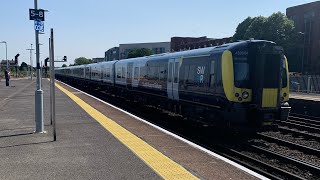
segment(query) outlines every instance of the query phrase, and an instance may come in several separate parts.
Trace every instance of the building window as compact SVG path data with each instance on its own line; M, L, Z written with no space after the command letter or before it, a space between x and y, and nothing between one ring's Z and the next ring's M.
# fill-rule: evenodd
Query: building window
M313 18L315 16L315 12L314 11L310 11L306 13L305 12L304 17L306 19Z

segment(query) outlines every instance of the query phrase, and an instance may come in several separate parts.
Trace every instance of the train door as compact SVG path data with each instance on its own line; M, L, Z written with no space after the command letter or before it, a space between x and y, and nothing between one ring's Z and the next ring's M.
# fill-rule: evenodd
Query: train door
M140 71L140 67L138 66L141 66L137 63L136 62L133 66L133 75L132 84L132 88L137 88L139 83Z
M255 69L254 76L255 76L253 84L254 85L253 92L254 93L253 100L257 103L259 108L276 108L279 104L280 100L279 95L280 95L281 81L281 61L283 56L282 53L282 49L276 46L268 45L270 46L266 46L260 47L256 49L254 69Z
M167 90L168 98L171 99L175 100L179 100L179 93L178 89L179 83L179 70L180 58L170 58L168 64L168 73L167 86Z
M133 76L133 62L129 62L131 63L128 63L127 72L127 89L132 89L132 84L133 80L132 82Z

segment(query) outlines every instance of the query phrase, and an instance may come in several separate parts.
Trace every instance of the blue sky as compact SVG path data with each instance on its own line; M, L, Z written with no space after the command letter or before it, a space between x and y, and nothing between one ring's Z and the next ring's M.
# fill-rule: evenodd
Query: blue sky
M243 0L239 1L233 0L225 0L221 1L213 0L161 0L157 1L143 0L91 0L38 0L38 7L50 11L46 13L45 30L45 34L40 35L41 60L45 59L48 55L48 41L50 28L53 28L55 32L55 58L61 58L65 55L68 56L68 64L72 63L75 58L82 56L89 58L98 57L103 57L105 51L112 47L117 46L122 43L158 42L169 41L171 36L190 36L194 37L203 36L214 38L228 37L233 35L238 24L249 16L268 16L275 12L279 11L284 13L287 7L308 3L314 1L308 0ZM8 45L8 59L14 58L15 54L20 53L19 62L26 61L29 65L29 52L25 49L30 48L31 43L35 44L35 40L33 22L29 20L28 9L34 7L34 0L1 0L0 23L0 41L7 41ZM0 44L0 59L5 59L5 48L4 44ZM57 67L62 65L57 63ZM33 58L35 63L35 55Z

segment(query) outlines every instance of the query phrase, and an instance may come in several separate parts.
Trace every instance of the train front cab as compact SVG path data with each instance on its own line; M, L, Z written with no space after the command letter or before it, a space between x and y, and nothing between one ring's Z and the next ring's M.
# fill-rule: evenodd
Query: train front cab
M271 42L265 41L247 41L230 48L230 49L223 52L222 59L222 67L223 87L227 98L231 104L231 112L228 117L231 125L247 124L250 126L254 126L259 127L273 125L274 120L279 119L285 119L288 115L290 108L288 102L289 96L288 73L288 65L282 49Z

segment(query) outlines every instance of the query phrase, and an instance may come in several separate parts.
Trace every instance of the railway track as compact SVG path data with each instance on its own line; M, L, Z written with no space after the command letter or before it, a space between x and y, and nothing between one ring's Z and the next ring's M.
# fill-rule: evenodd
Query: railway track
M280 127L282 126L278 127L278 130L283 133L290 134L292 134L292 136L297 137L302 137L307 140L315 140L319 142L320 142L320 136L313 134L308 133L308 132L296 130L285 127Z
M304 152L304 153L319 156L320 154L320 150L318 149L317 149L302 145L292 142L277 138L278 137L269 136L271 135L266 135L261 133L257 133L256 138L264 140L270 142L275 142L277 144L282 145L288 147L292 149L295 149Z
M121 102L120 100L114 96L107 96L107 94L99 89L91 89L87 87L82 88L72 83L72 85L99 98L126 110L134 114L150 121L155 124L198 144L212 151L222 155L263 175L272 179L319 179L320 169L319 167L311 163L300 160L285 154L280 154L259 146L251 144L246 136L245 141L240 140L235 143L234 138L229 142L228 137L221 143L222 138L218 138L211 133L216 131L211 129L211 127L194 126L194 124L190 124L181 117L169 112L160 111L155 107L146 107L139 103L131 102L122 98ZM319 150L279 139L275 140L276 139L265 135L258 134L259 139L263 139L270 142L270 141L280 145L290 147L306 154L313 155L319 154ZM307 138L314 138L311 135Z
M294 121L294 122L291 120L286 120L288 121L284 121L278 122L279 125L284 126L291 128L293 128L303 131L307 131L311 133L320 133L320 127L317 127L313 125L308 124L301 122Z

